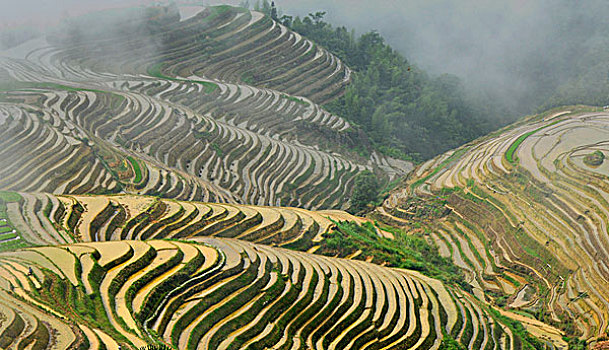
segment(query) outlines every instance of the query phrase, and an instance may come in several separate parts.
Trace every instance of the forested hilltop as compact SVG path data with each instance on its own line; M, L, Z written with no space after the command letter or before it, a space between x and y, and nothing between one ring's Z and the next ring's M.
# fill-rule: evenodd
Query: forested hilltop
M372 31L358 36L344 27L335 27L323 20L325 12L318 12L302 18L283 15L280 19L282 23L323 46L335 54L354 70L353 80L341 97L325 105L328 110L349 120L365 129L378 150L391 156L420 161L467 142L496 128L498 124L484 117L483 110L472 100L466 96L462 83L458 77L446 74L435 77L431 76L404 57L390 46L378 32Z
M282 23L326 48L339 57L354 70L353 80L342 97L325 105L328 110L349 120L366 130L377 149L388 155L422 161L481 136L515 121L524 115L537 113L557 106L574 104L603 105L609 104L609 68L606 63L609 56L605 43L609 29L602 20L603 11L589 11L598 3L590 0L585 4L562 2L554 4L552 18L553 29L543 46L528 48L539 51L537 55L524 52L496 64L505 64L516 80L523 82L520 86L510 86L511 92L498 92L499 88L491 86L465 87L465 81L455 75L445 74L435 76L427 73L390 46L378 32L372 31L359 35L345 26L336 26L324 20L325 12L314 12L302 18L283 14L267 0L258 2L253 7L275 17Z

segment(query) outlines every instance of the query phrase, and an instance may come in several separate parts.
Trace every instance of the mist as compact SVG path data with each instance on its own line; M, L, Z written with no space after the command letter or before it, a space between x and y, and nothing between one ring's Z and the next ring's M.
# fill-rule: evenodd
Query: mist
M341 0L328 1L318 0L276 0L276 4L285 14L304 16L311 12L326 11L326 20L333 24L355 29L357 35L375 29L386 39L388 43L416 65L435 75L449 73L460 77L470 92L495 99L513 113L520 114L531 112L541 105L548 105L547 99L551 98L560 88L587 66L603 64L600 60L607 57L599 57L599 62L582 61L581 57L606 44L608 7L606 2L598 0L571 1L567 0L509 0L505 1L487 0L387 0L383 1Z
M595 45L602 45L606 42L599 29L606 26L604 19L609 13L609 9L601 0L589 0L574 2L566 0L539 0L535 1L517 0L504 1L482 0L388 0L382 1L346 0L275 0L281 14L305 17L309 12L326 11L325 20L336 26L344 26L360 34L376 29L391 45L410 61L433 75L449 73L460 77L470 92L480 93L506 106L514 113L526 113L544 103L585 64L598 64L598 62L580 62L578 53L593 50ZM106 8L146 4L159 4L159 1L134 0L122 1L65 0L58 3L52 0L34 0L23 2L0 0L0 29L16 26L29 26L40 28L57 23L64 18ZM242 0L207 0L188 3L211 5L221 3L237 5L247 3ZM255 0L248 2L252 8Z

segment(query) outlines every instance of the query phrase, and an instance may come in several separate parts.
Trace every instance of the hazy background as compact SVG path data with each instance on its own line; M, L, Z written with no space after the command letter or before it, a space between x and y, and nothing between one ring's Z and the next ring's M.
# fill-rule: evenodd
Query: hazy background
M584 69L582 65L598 65L599 62L580 61L579 54L587 54L608 43L603 34L607 28L608 5L606 0L533 0L384 0L379 1L359 0L276 0L276 4L283 14L303 16L311 12L327 11L326 20L335 25L343 25L359 34L377 29L389 43L415 64L433 74L450 73L460 76L470 91L482 92L511 106L515 113L526 113L554 95L561 85L574 79L575 71ZM160 1L132 0L26 0L20 1L0 0L0 29L23 25L43 27L66 17L104 8L147 3L151 4L164 3ZM246 2L241 0L224 1L204 0L190 2L197 4L229 3L236 5ZM593 71L595 76L606 75L609 80L609 68L604 64ZM249 0L251 7L257 2ZM605 84L606 79L596 83Z

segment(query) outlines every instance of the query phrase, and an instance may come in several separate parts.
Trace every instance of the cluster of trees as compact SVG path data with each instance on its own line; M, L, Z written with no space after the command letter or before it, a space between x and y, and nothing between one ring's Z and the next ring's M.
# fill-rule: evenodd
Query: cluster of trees
M379 199L380 185L375 175L370 170L366 170L361 172L355 177L353 190L351 195L349 211L353 213L360 213L366 210L369 204L376 205L381 203L376 203Z
M561 25L550 40L556 45L547 45L547 54L512 62L514 74L526 80L519 93L520 98L508 99L491 90L465 88L461 79L453 75L431 76L390 47L378 32L373 31L359 35L343 26L335 27L324 20L325 12L311 13L303 18L283 15L274 2L258 0L253 7L265 13L335 54L354 71L352 81L343 96L324 106L328 110L347 119L367 133L376 150L393 157L420 162L479 137L514 121L522 115L562 105L577 104L609 105L609 44L609 26L601 20L603 15L577 9L578 4L568 4L557 10ZM352 196L351 212L359 212L378 199L371 190L380 188L370 180L369 174L362 174Z
M448 75L432 77L409 61L389 46L378 32L372 31L359 36L345 27L335 27L324 21L325 12L312 13L302 18L285 15L281 15L274 2L263 0L254 3L254 9L265 13L335 54L354 71L353 80L343 96L324 106L331 112L341 116L363 129L371 139L376 150L388 155L406 160L423 161L493 130L494 125L482 116L482 110L473 107L473 102L466 95L461 82L456 76ZM249 1L244 1L241 6L249 6Z
M468 98L460 81L456 76L446 75L431 77L390 47L378 32L372 31L358 37L344 27L334 27L323 20L325 12L317 12L302 18L283 15L279 20L285 25L309 38L337 55L354 71L353 80L342 97L325 106L329 111L344 117L364 129L372 140L376 149L390 156L419 161L427 159L464 143L491 130L493 126L482 116L481 109L476 109Z
M391 156L422 161L473 139L514 121L525 114L537 112L561 105L578 104L609 105L609 41L609 27L603 19L607 14L606 7L599 0L587 0L582 4L560 0L560 6L553 7L555 29L539 49L545 53L533 55L524 53L505 63L517 78L523 82L515 91L502 93L493 88L464 88L462 80L453 75L431 76L391 48L379 33L372 31L359 36L344 27L336 27L324 21L325 12L316 12L302 18L282 15L273 2L258 0L253 7L272 16L284 24L334 53L354 70L353 80L343 97L327 105L327 109L346 118L366 131L372 140L376 149Z

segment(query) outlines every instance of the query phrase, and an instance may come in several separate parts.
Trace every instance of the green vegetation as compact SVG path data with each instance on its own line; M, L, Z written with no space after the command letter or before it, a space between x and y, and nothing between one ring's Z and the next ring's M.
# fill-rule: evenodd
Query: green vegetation
M211 145L211 146L214 150L216 153L218 157L222 157L223 153L222 149L221 148L216 142L212 142Z
M512 331L514 335L519 337L522 342L522 349L537 349L539 350L546 349L546 345L542 342L530 334L520 322L512 319L501 314L500 312L493 308L488 308L488 310L493 317L498 320L506 326Z
M148 345L144 347L141 347L140 350L173 350L173 348L168 346L164 344L154 344L152 345Z
M309 38L333 52L355 71L353 78L344 95L324 106L330 111L347 119L364 129L371 138L376 149L384 154L405 159L423 160L464 143L491 130L495 125L485 118L482 109L473 107L473 103L468 99L458 78L447 75L432 78L390 47L378 33L373 31L357 37L344 27L335 27L322 20L326 12L318 12L302 18L286 16L281 17L282 23Z
M437 349L442 350L464 350L467 348L466 347L457 341L449 334L445 333L439 348Z
M592 153L585 156L584 159L584 163L589 166L594 167L596 167L601 166L605 159L605 156L603 152L599 150L597 150Z
M217 84L210 82L197 80L185 79L181 79L167 76L162 73L162 69L163 63L157 63L147 68L147 73L150 75L157 78L166 80L187 82L201 85L205 87L205 93L211 93L215 91L215 90L219 88Z
M282 94L281 97L295 103L300 104L304 106L308 106L311 105L307 102L299 98L293 96L289 96L285 94Z
M142 180L142 173L139 162L136 161L132 156L128 156L127 158L131 165L135 174L134 184L135 183L140 183Z
M578 338L576 337L565 337L562 339L568 343L568 349L571 350L584 350L588 349L588 346L586 341Z
M18 193L4 191L0 191L0 252L14 250L28 246L28 244L21 239L19 234L12 231L17 229L14 228L7 213L7 203L12 203L21 201L21 197Z
M450 284L460 285L469 289L461 270L449 260L440 256L436 247L427 242L424 236L418 233L408 234L398 229L388 227L376 228L370 223L359 225L356 222L335 222L337 227L335 231L324 235L321 248L317 252L325 255L345 257L360 251L358 258L365 259L372 259L373 263L386 265L392 267L416 270L431 277L436 278ZM394 239L389 239L378 235L377 228L393 233Z
M380 187L376 175L366 169L355 176L354 185L350 203L351 203L350 212L356 213L363 210L370 204L376 205L377 203Z
M0 200L1 200L6 203L17 202L18 202L22 199L20 195L18 193L5 191L0 191Z
M525 139L543 129L553 125L559 122L561 120L557 120L547 125L545 125L532 131L526 133L517 138L510 146L505 154L506 159L512 164L517 162L518 160L517 156L515 156L515 152L519 146Z

